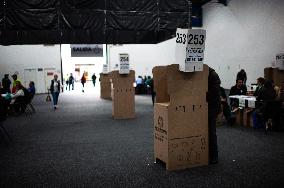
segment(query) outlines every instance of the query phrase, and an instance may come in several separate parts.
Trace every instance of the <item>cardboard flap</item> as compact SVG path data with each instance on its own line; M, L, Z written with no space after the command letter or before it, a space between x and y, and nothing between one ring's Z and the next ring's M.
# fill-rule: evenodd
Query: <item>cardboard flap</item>
M111 79L110 81L112 82L113 88L126 88L133 87L133 83L135 82L135 71L131 70L129 74L119 74L119 71L115 70L117 71L112 71L111 74Z
M153 68L152 73L153 73L154 89L156 93L156 102L158 103L162 103L167 102L170 100L170 96L168 95L167 88L167 66L157 66Z
M181 91L184 93L186 90L194 95L199 95L201 91L202 92L207 92L208 88L208 83L209 67L206 65L204 65L204 70L200 72L189 72L187 73L179 71L178 65L176 64L172 64L174 65L170 65L167 67L168 81L168 92L171 96L172 95Z
M100 73L100 82L110 82L110 76L111 75L107 74Z

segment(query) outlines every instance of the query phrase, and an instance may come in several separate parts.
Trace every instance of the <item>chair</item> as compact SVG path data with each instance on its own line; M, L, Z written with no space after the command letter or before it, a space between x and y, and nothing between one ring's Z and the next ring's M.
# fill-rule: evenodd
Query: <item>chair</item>
M282 103L281 105L281 101L273 100L272 101L268 101L264 103L264 106L262 116L265 127L265 132L267 135L268 130L278 130L280 126L281 109Z
M31 95L27 97L26 100L26 105L25 112L26 114L30 114L35 113L35 109L31 103L34 97L34 95Z

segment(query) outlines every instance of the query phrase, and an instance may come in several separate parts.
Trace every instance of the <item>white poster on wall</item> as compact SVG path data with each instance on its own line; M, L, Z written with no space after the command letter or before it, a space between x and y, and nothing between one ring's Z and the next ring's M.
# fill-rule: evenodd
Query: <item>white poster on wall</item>
M182 29L178 28L176 34L176 61L179 65L179 70L185 72L189 72L202 71L203 69L204 52L205 48L206 31L202 29Z
M103 74L108 74L108 65L107 64L103 64Z
M127 53L123 54L119 54L119 59L120 63L119 70L119 74L129 74L130 70L129 61L129 54L125 54Z
M276 68L277 66L280 70L284 70L284 53L280 53L276 55Z

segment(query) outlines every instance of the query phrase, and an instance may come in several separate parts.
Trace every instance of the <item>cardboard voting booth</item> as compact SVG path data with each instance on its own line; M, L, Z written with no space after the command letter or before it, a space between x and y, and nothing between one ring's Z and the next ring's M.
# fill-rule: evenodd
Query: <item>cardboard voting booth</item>
M284 70L281 70L278 68L267 67L269 68L265 68L264 71L264 78L267 79L274 80L275 85L277 86L281 86L281 84L284 80Z
M111 100L111 89L110 74L105 74L101 73L100 76L100 86L101 88L100 93L100 97L104 99L108 99Z
M208 88L208 80L209 68L207 65L203 65L203 72L186 73L179 71L179 64L174 64L174 65L154 67L153 72L154 82L156 94L156 102L154 108L154 158L163 161L166 165L167 170L175 170L189 168L199 166L208 165L208 105L206 101L206 95Z
M112 109L112 114L114 119L128 119L135 118L135 90L133 84L135 81L135 72L132 70L130 70L129 74L119 74L119 71L113 71L109 74L111 74L111 87L112 103L113 111Z

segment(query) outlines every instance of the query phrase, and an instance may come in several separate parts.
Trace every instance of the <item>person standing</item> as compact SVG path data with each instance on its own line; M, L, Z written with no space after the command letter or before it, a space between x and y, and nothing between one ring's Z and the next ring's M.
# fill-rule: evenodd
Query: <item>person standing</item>
M65 80L65 84L66 88L65 86L66 92L69 84L69 78L68 74L67 74L64 80Z
M11 93L10 86L11 86L11 82L9 78L9 74L5 74L3 79L2 80L3 91L6 93Z
M16 83L18 82L22 83L21 82L18 78L17 74L16 73L12 75L13 81L12 93L15 93L16 91Z
M218 149L217 140L216 127L216 123L217 117L221 109L220 87L221 82L219 77L215 70L211 68L209 68L208 85L208 93L207 97L208 107L208 119L209 139L209 160L210 164L214 164L218 163Z
M147 87L151 87L150 88L152 99L152 103L154 107L156 92L155 94L154 88L154 84L153 77L152 79L149 75L148 78L145 83L147 86Z
M69 92L70 90L70 86L72 86L72 90L74 90L74 78L72 74L73 73L70 73L69 80L68 79L69 87Z
M56 74L55 73L54 78L51 82L50 90L53 98L53 103L55 111L58 107L58 101L60 90L60 81L58 79L58 75Z
M244 85L246 85L247 77L246 73L244 69L242 69L237 73L237 77L236 80L242 80Z
M95 88L96 81L96 77L97 78L95 74L95 72L92 76L92 81Z
M81 78L82 90L83 93L84 91L84 86L86 82L85 72L84 72Z

